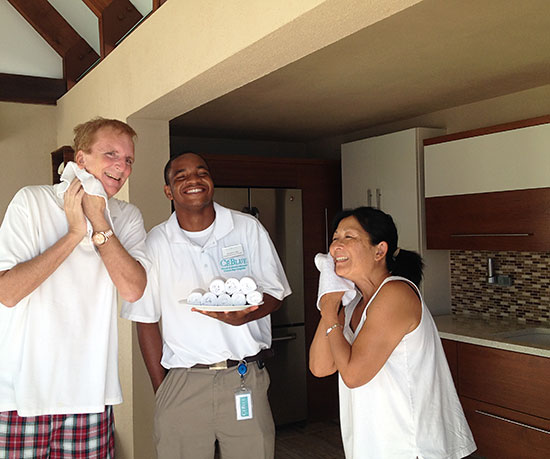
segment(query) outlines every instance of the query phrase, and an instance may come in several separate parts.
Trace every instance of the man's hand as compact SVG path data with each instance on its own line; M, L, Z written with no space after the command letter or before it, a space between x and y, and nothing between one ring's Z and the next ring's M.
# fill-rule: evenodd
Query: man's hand
M82 203L85 192L79 179L75 178L69 186L64 195L64 210L68 221L69 233L77 237L79 241L87 234L87 226Z
M89 219L94 229L99 228L99 230L104 230L106 224L105 213L104 213L106 205L105 200L103 197L88 194L84 193L82 200L82 205L85 216Z
M218 312L206 311L200 310L200 307L196 308L192 308L192 311L195 311L234 326L242 325L251 321L251 317L248 315L259 309L259 306L251 306L251 307L238 311Z

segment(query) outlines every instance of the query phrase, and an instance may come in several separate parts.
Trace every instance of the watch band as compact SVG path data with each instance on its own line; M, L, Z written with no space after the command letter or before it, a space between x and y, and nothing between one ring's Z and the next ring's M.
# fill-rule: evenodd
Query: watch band
M326 336L327 336L336 328L342 328L343 330L343 325L340 324L340 323L336 323L330 327L326 330Z

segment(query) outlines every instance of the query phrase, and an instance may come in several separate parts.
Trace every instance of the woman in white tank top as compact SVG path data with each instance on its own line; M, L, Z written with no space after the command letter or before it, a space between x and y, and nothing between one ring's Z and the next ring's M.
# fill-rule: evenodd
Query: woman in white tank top
M337 216L330 254L334 258L336 274L353 282L360 294L345 308L341 307L342 292L329 293L322 296L320 303L321 317L310 351L310 369L315 376L322 377L339 372L340 419L345 452L348 459L462 458L473 452L476 447L457 395L434 322L417 288L422 278L422 260L418 254L398 248L396 227L390 215L368 206L342 212Z

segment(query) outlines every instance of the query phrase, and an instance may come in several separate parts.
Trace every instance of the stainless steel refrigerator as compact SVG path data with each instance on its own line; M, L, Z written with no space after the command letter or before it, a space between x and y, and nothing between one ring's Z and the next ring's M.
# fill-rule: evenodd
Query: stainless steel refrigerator
M303 266L302 231L302 198L300 189L248 188L215 188L214 200L220 204L230 208L248 213L258 218L269 233L278 253L293 292L290 296L285 299L280 309L271 315L274 357L266 362L271 378L269 397L276 426L307 419L306 358L305 351Z

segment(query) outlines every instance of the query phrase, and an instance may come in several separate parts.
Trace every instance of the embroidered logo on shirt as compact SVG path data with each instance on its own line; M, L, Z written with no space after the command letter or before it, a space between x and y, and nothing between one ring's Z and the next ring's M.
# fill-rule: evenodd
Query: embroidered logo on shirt
M246 257L241 258L225 258L220 261L220 267L221 271L225 273L229 272L246 270L248 267L248 261Z

